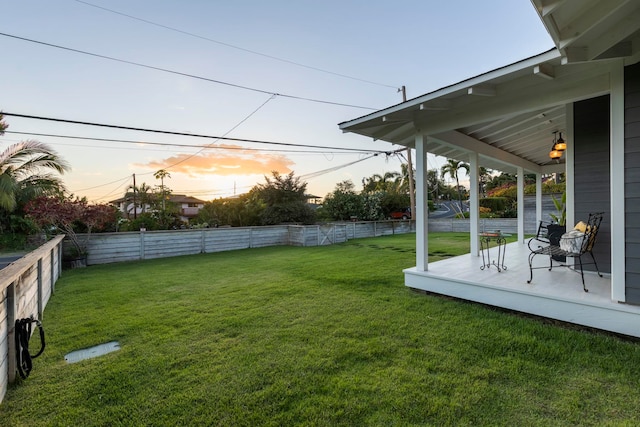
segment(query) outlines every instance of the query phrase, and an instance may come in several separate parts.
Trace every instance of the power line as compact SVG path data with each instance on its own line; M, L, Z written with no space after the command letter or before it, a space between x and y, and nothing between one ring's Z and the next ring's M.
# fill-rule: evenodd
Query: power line
M122 178L103 184L95 186L82 189L76 190L77 192L82 191L86 191L94 189L99 188L116 183L119 183L130 178L130 175L125 176L127 177Z
M27 135L45 137L51 137L69 139L86 140L104 142L108 142L125 143L135 145L145 145L165 147L190 148L195 148L211 150L248 151L286 153L321 154L349 154L353 153L368 154L374 152L371 150L367 150L343 152L298 150L284 149L273 149L255 148L235 146L226 146L185 144L154 142L139 140L132 140L114 139L91 137L29 132L11 131L5 131L5 134ZM92 146L92 148L126 149L131 150L135 150L135 148L124 148ZM63 144L57 143L60 145L80 147L84 147L86 145L72 144ZM338 150L344 150L347 148L331 148ZM304 145L299 146L304 148ZM138 149L143 149L143 146Z
M91 56L112 61L123 63L140 67L182 76L210 82L228 86L255 92L310 102L355 108L377 111L376 108L367 107L330 101L316 99L286 94L254 88L237 84L222 81L182 72L122 59L58 45L22 37L0 32L0 36L3 36L59 49Z
M377 154L373 154L364 158L351 162L341 165L335 166L331 168L319 171L306 174L300 176L301 179L312 179L338 170L367 160L377 156Z
M171 135L211 139L262 144L323 149L361 152L365 150L345 147L336 147L309 145L248 139L237 138L180 132L143 128L131 127L101 123L80 121L65 119L47 117L21 114L8 112L2 112L2 116L9 116L29 119L42 120L72 124L101 127L115 129L155 133ZM380 154L387 154L390 152L377 150L366 150L368 152L374 152ZM154 143L159 145L161 143Z
M224 137L236 129L243 123L265 106L265 105L275 97L275 95L272 95L258 107L245 117L239 122L221 136ZM164 168L164 169L168 169L178 165L182 163L204 151L207 146L211 146L211 145L219 140L217 140L207 145L196 152L175 163Z
M256 51L244 48L231 44L223 42L193 33L158 23L145 19L107 8L84 1L80 0L73 0L79 3L132 19L172 31L228 47L264 57L293 65L345 78L370 84L396 89L398 89L398 86L389 85L351 76L344 74L335 72L289 60L266 54Z

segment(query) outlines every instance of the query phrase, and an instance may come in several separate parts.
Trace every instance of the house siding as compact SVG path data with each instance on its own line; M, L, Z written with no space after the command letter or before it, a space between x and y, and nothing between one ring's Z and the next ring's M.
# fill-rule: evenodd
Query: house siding
M640 63L625 67L625 190L625 267L626 302L633 304L640 304L640 161Z
M575 154L574 164L575 176L575 215L576 221L581 220L586 221L590 212L604 212L604 216L593 252L601 272L611 272L610 183L610 96L606 95L574 103L574 132ZM596 270L594 265L586 265L585 270Z

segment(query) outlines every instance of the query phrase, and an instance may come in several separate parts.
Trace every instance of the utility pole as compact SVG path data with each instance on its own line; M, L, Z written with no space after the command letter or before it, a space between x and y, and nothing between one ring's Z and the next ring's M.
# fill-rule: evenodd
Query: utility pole
M133 203L134 215L134 219L137 219L137 214L136 195L136 181L135 172L133 175Z
M407 146L407 161L409 181L410 203L410 208L411 220L415 219L415 197L414 180L412 162L411 148ZM404 85L401 87L403 102L406 102L407 98L406 97L406 88Z

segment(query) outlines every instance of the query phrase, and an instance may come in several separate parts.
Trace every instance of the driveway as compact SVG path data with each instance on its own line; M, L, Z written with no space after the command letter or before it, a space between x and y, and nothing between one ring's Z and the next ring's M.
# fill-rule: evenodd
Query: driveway
M4 268L10 264L24 256L24 253L10 253L8 254L0 254L0 270Z

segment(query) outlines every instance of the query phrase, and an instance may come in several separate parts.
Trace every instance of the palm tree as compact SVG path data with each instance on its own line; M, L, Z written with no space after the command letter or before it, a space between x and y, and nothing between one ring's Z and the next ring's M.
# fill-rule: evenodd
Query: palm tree
M70 165L64 160L48 145L34 140L27 140L10 146L0 154L0 208L10 212L16 209L20 201L24 202L40 195L49 195L60 194L64 189L61 179L56 175L50 172L51 170L61 174L70 170ZM6 127L2 122L0 117L0 135Z
M133 200L133 206L131 210L137 213L137 207L140 206L142 215L146 212L147 207L151 204L153 196L151 192L152 188L144 182L139 186L130 185L127 190L124 197L126 204L129 200ZM127 210L127 216L129 213Z
M446 163L441 167L441 177L444 178L447 174L456 181L456 188L458 193L459 207L462 213L462 195L460 190L459 177L458 173L459 169L464 169L468 175L470 168L469 164L459 161L452 159L448 159Z
M161 180L161 184L162 204L162 210L164 214L165 208L165 196L164 177L169 178L171 177L169 172L164 169L161 169L154 173L154 177Z
M384 175L375 174L368 178L363 178L363 191L366 193L378 191L397 192L400 186L402 178L401 174L397 172L385 172Z

